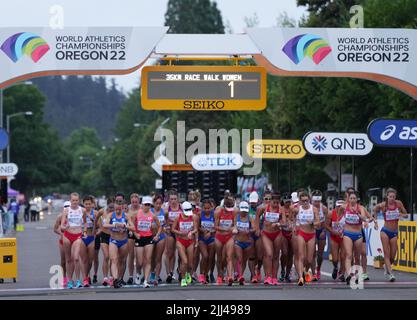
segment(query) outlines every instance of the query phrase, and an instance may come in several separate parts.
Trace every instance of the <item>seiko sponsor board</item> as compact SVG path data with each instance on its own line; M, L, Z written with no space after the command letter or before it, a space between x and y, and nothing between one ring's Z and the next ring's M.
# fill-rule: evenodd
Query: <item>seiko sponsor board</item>
M330 155L353 156L363 156L368 154L372 151L373 145L366 134L362 133L344 133L322 132L309 132L303 137L304 146L307 152L314 155Z
M241 168L243 164L243 159L241 155L236 153L230 154L200 154L193 157L192 162L192 167L196 170L202 171L203 170L237 170Z
M250 156L254 158L273 159L300 159L304 157L306 153L301 140L284 140L262 139L256 139L249 142L247 146L247 152Z
M370 139L374 144L382 146L395 147L417 147L417 120L384 119L375 119L369 124L368 129L368 135Z

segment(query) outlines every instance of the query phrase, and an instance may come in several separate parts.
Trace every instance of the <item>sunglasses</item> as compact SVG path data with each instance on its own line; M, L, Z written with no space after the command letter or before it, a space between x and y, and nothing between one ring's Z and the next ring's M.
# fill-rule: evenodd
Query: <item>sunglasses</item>
M148 204L144 204L144 206L151 206L151 204L147 203Z
M272 199L269 197L265 197L264 200L266 201L270 201Z

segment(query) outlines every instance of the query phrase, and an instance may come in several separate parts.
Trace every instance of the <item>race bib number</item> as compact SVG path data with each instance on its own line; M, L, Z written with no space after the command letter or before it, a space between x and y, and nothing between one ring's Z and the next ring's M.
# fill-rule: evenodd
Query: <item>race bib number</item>
M313 215L307 214L303 214L299 216L299 222L302 226L303 225L311 224L313 221L314 220Z
M173 221L178 217L179 213L180 212L174 212L170 211L168 214L169 219L172 221Z
M138 230L141 231L149 231L151 228L151 222L149 221L139 221L137 225Z
M204 231L205 230L212 232L214 231L214 222L210 221L202 221L201 223L201 227Z
M220 227L225 228L231 228L231 227L233 223L233 221L231 220L220 220L220 224L219 222Z
M360 217L356 214L346 214L345 216L345 220L347 224L359 224L360 222Z
M188 232L193 230L193 223L192 221L190 222L180 222L180 231L183 232Z
M387 211L385 216L387 221L396 220L398 220L400 216L399 212L397 211L399 210L395 210L391 211Z
M272 223L278 222L279 218L279 213L270 212L266 212L265 216L265 220Z
M249 231L249 222L240 222L238 221L236 225L237 229L240 231Z
M70 227L77 227L82 225L82 216L80 215L75 214L73 215L68 215L68 222Z
M158 219L161 225L164 225L165 223L165 217L163 216L158 216Z

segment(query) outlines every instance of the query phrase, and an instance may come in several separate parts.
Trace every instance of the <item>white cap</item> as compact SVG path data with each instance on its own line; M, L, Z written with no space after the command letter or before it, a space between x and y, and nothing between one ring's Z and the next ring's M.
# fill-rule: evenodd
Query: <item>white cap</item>
M250 193L249 200L250 203L258 203L259 199L258 193L255 191L254 191Z
M240 211L245 212L249 212L249 205L246 201L242 201L241 203L240 201L239 209Z
M71 202L69 201L65 201L64 204L64 208L69 207L71 206Z
M341 206L345 204L345 201L343 200L337 200L336 203L336 207Z
M299 200L297 192L294 192L291 194L292 202L295 203L299 202Z
M182 209L185 215L188 216L192 216L193 214L192 206L190 202L186 201L182 203Z
M142 199L142 204L152 204L152 197L148 196L144 196Z

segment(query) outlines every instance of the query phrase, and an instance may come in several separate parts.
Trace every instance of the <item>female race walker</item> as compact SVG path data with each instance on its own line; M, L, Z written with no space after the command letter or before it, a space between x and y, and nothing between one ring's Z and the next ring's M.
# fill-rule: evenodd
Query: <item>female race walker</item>
M199 246L201 255L200 266L200 271L199 282L203 284L207 284L208 282L209 271L212 264L215 258L215 250L214 246L215 236L215 231L214 227L215 223L214 212L210 199L203 200L203 205L201 213L199 233Z
M296 261L296 267L299 279L298 282L299 287L304 285L304 277L306 282L311 282L309 270L311 267L313 261L316 241L315 240L316 234L315 229L320 228L319 212L314 206L310 204L310 199L307 192L304 191L299 193L299 205L293 209L293 213L296 218L296 223L298 227L296 235L297 242ZM304 266L306 268L307 274L304 273Z
M79 195L76 193L72 193L70 197L71 206L69 208L65 208L61 220L61 230L63 233L63 247L65 252L66 268L68 281L67 286L68 289L72 289L74 285L72 278L74 273L75 265L80 263L80 256L81 240L82 236L87 234L86 215L86 211L79 206ZM77 283L78 288L82 283ZM84 275L85 277L85 270Z
M395 278L392 272L392 267L397 251L398 222L400 217L407 218L408 216L403 204L401 201L396 199L397 192L394 189L390 188L387 190L386 201L376 205L374 209L375 228L378 229L378 223L376 218L379 211L383 211L384 225L380 232L380 236L383 248L384 256L384 264L386 275L389 281L394 282Z
M176 243L178 251L181 261L180 265L181 281L181 287L185 287L192 282L191 273L193 268L194 262L194 252L195 236L198 232L198 227L199 223L197 215L193 214L193 209L191 203L185 201L182 205L182 211L179 215L175 220L172 229L176 236Z

